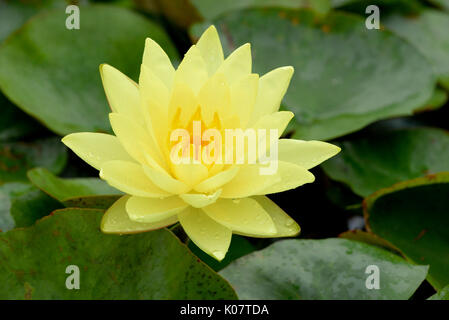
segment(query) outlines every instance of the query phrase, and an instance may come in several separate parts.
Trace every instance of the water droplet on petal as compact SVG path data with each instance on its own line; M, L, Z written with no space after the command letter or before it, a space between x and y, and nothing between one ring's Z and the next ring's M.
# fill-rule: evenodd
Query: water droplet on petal
M212 253L216 258L220 259L220 260L224 258L225 254L225 252L216 250L217 251L213 251Z
M292 220L287 220L285 224L286 227L291 227L294 223L294 221Z

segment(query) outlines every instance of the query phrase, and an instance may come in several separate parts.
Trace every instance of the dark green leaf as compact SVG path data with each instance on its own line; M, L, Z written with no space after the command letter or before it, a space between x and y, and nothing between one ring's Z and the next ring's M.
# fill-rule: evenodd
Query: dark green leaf
M424 279L427 273L427 267L411 265L401 258L388 251L359 242L342 239L327 239L323 240L286 240L277 242L267 248L238 259L220 272L233 285L240 299L378 299L408 299ZM380 289L367 289L366 282L369 275L364 272L369 265L374 265L379 268Z
M201 21L201 17L197 10L190 0L172 0L168 1L164 0L134 0L139 9L145 12L153 14L161 14L165 16L170 22L180 27L184 28L189 26L195 22ZM214 2L214 6L219 3Z
M28 192L34 188L28 183L14 182L10 183L6 183L0 186L0 232L3 231L3 232L14 228L16 223L11 215L11 203L13 199L19 196L24 193Z
M97 178L59 178L44 168L36 168L28 171L28 177L33 184L43 191L67 206L68 207L74 207L93 208L106 209L118 199L122 193L116 189L111 187L104 181Z
M390 188L384 189L365 199L365 218L371 231L386 240L400 250L409 259L418 264L430 265L428 280L436 289L441 289L449 283L449 274L448 270L449 262L449 217L448 213L449 203L449 173L446 172L400 183Z
M359 241L370 245L374 245L383 248L400 255L402 253L387 241L372 233L371 233L357 229L355 230L349 230L339 235L339 238L350 239L348 240Z
M412 14L419 11L423 10L423 4L418 0L331 0L334 8L338 8L341 10L349 11L357 13L366 16L366 17L372 13L366 14L366 8L371 5L376 5L379 9L380 15L380 19L381 25L386 17L391 14L400 12L406 14Z
M35 223L35 221L49 214L54 210L62 207L61 204L33 186L27 183L12 182L0 185L0 231L4 232L17 227L24 227L29 226Z
M55 212L52 216L40 220L35 226L23 229L16 229L0 235L0 299L236 299L235 293L228 283L198 259L169 231L165 229L141 234L120 236L102 234L99 229L102 211L89 209L66 209ZM69 275L65 271L68 265L77 265L80 271L80 290L67 290L66 279Z
M56 174L62 171L67 161L67 154L66 147L61 143L59 138L51 138L39 139L32 142L6 142L0 143L0 184L15 181L28 181L26 174L29 169L39 166L44 167Z
M384 22L388 28L392 29L393 31L406 39L415 46L432 63L435 74L440 78L447 79L449 76L449 14L435 10L429 10L421 11L420 16L411 16L405 17L398 15L390 17Z
M440 108L445 105L448 100L448 94L445 90L438 88L436 88L432 96L427 102L425 105L415 110L416 113L429 111L436 110Z
M60 203L38 189L33 187L31 190L13 199L10 210L15 222L15 227L27 227L33 225L37 220L50 214L55 210L63 207Z
M102 209L106 209L110 207L113 203L117 201L120 197L119 195L103 195L99 196L86 196L76 197L67 199L62 203L67 207L83 208Z
M437 293L430 297L428 300L449 300L449 285L445 287Z
M52 130L61 135L81 131L110 131L107 115L109 108L107 104L98 69L101 63L111 64L133 79L137 79L143 52L145 37L151 37L163 47L172 58L177 56L174 48L165 32L156 24L129 10L117 7L102 5L81 8L80 30L68 30L65 25L65 21L68 16L63 9L38 15L26 24L7 41L0 50L0 86L4 93L18 106L41 121Z
M413 128L409 129L393 130L379 133L370 137L344 141L337 143L342 149L339 155L329 160L322 165L325 171L331 178L348 184L355 193L363 196L367 196L376 191L402 181L407 180L442 171L449 171L449 134L444 130L432 128Z
M448 11L449 11L449 2L446 0L430 0L430 2L431 2Z
M16 30L25 23L26 20L38 12L39 10L57 7L62 8L68 5L72 1L50 0L29 1L13 0L0 1L0 42L7 38L12 32Z
M308 0L239 0L241 1L229 0L214 1L204 0L191 0L193 5L197 8L202 17L208 20L214 19L223 14L231 11L249 8L268 8L272 7L289 8L312 8L321 13L325 13L329 11L331 7L330 4L330 0L316 0L312 1Z

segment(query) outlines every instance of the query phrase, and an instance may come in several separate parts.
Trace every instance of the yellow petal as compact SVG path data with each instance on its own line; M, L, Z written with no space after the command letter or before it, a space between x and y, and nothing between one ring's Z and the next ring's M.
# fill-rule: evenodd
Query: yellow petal
M340 152L341 149L339 147L329 143L318 141L306 141L290 139L281 139L278 146L279 150L278 157L279 155L279 160L296 164L306 169L312 168L316 166Z
M259 194L263 190L279 182L281 178L277 174L273 175L261 175L260 172L262 165L258 163L254 164L250 164L241 166L238 172L234 178L223 186L223 190L220 198L244 198L252 195Z
M277 233L275 226L270 216L256 200L248 198L247 198L233 200L229 199L220 199L215 203L203 208L203 211L210 217L219 223L227 227L236 233L243 234L254 234L264 236L272 236Z
M163 190L171 194L178 194L187 193L191 188L184 183L174 178L167 173L147 166L143 166L144 171L146 176L158 187Z
M161 106L166 108L168 106L169 98L169 89L160 78L145 65L141 64L141 71L139 77L139 89L141 93L145 98L154 102L158 102Z
M215 176L215 175L227 170L227 166L225 170L225 164L221 162L214 162L209 169L209 177L211 177ZM203 147L203 157L207 157L208 156L207 151L208 153L208 149L206 149L207 145L204 149Z
M152 133L154 138L158 143L160 149L163 150L166 145L168 130L167 124L168 122L168 114L169 92L165 85L149 68L142 64L139 80L139 85L142 113L146 121L149 133Z
M221 196L223 198L243 198L255 195L260 195L280 192L296 188L306 183L313 182L315 178L309 171L295 164L281 161L277 161L277 167L274 174L261 175L261 169L267 167L267 164L256 163L242 166L236 176L230 182L223 186L223 190Z
M102 232L107 233L129 234L149 231L159 229L173 224L177 222L178 220L176 215L164 220L159 221L154 223L141 223L130 220L130 219L126 211L125 205L129 198L129 196L123 196L112 205L106 212L103 216L101 223L101 228Z
M277 134L277 139L281 136L287 127L289 122L294 116L293 112L287 111L282 111L280 112L276 112L262 117L251 127L255 130L257 130L258 136L257 135L258 147L258 156L269 153L266 151L271 149L271 145L272 129L274 134L278 133ZM265 150L262 149L263 145L260 144L263 138L259 132L260 129L264 129L265 137Z
M212 192L216 190L230 181L236 176L239 170L239 167L235 166L218 173L193 187L195 191L205 193Z
M266 115L259 119L252 127L254 130L263 129L269 130L273 129L277 130L278 134L278 137L280 137L286 128L291 119L295 116L291 111L281 111L277 112L267 115ZM269 135L269 131L267 133L267 138Z
M239 116L241 128L245 128L249 121L250 117L253 112L258 90L259 78L257 74L248 74L232 85L231 90L231 100L232 110Z
M111 113L109 116L111 125L114 132L127 152L137 161L143 164L148 164L161 170L166 169L166 165L162 158L161 154L159 153L159 149L154 140L143 127L135 123L129 118L119 114Z
M158 221L167 219L185 209L188 205L177 196L168 197L163 199L158 198L138 197L133 196L126 202L126 210L131 220L139 222L149 223L153 223Z
M270 216L277 230L276 234L269 237L294 237L300 233L300 228L298 224L286 213L278 206L266 196L255 196L251 198L256 200L264 209ZM253 234L248 233L247 236L256 236L260 237L259 235Z
M223 73L226 77L229 84L233 84L234 82L251 73L252 65L251 51L251 47L249 43L246 43L238 48L229 55L220 66L217 70L217 73Z
M117 137L108 134L83 132L66 135L61 141L82 159L99 171L104 162L114 160L121 160L134 162L134 161L121 145Z
M307 183L312 183L315 179L314 175L310 172L302 167L292 163L280 161L278 161L278 167L277 172L274 176L279 176L279 181L273 184L268 187L261 190L257 194L261 195L281 192L292 189L296 188Z
M165 52L156 42L149 38L147 38L145 44L145 48L142 63L148 67L156 76L164 82L167 88L171 87L173 82L175 71L171 63L170 59Z
M196 45L202 56L204 61L205 61L209 76L213 75L218 68L222 63L224 59L221 43L216 28L212 25L202 34Z
M168 196L169 194L159 188L146 177L141 165L132 162L117 160L109 161L102 164L100 173L100 177L108 182L112 186L125 193L137 196L146 197L159 197Z
M221 193L221 189L220 189L215 192L211 194L182 194L178 196L185 202L193 207L197 208L201 208L209 205L215 202L219 197Z
M205 62L202 57L201 53L194 44L186 53L175 74L175 82L181 82L189 85L192 89L195 94L197 94L208 78L208 73Z
M253 115L251 116L253 123L262 116L274 113L278 110L283 97L285 95L294 71L293 67L289 66L287 67L280 67L269 72L260 78L258 94Z
M213 121L214 115L216 113L221 116L221 118L229 116L231 104L231 96L230 89L226 81L225 76L221 73L217 73L209 79L204 85L201 89L198 95L198 101L201 108L201 112L202 118L207 126Z
M168 114L169 118L169 125L173 125L173 129L184 128L186 127L199 106L197 99L193 91L190 86L186 84L181 82L180 83L176 82L174 87L170 98Z
M194 162L186 164L181 163L179 164L172 164L172 168L174 176L185 184L192 188L193 187L208 177L209 172L207 168L204 164L200 163L192 163Z
M105 92L110 106L113 112L122 114L141 124L144 122L140 110L140 101L138 85L118 70L107 64L102 64L100 67L100 72Z
M223 259L229 247L232 236L232 231L224 226L218 223L207 215L200 209L190 207L177 215L184 230L192 241L201 249L219 261Z

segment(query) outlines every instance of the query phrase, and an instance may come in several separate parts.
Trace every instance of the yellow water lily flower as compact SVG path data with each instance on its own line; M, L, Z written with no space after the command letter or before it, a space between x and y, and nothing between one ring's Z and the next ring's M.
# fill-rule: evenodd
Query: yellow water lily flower
M176 70L161 47L151 39L146 40L138 85L111 65L101 65L100 70L106 95L112 111L108 117L115 135L85 132L69 134L61 140L87 163L100 171L100 177L125 194L106 211L101 224L102 232L123 234L150 231L180 222L190 239L201 249L218 260L223 259L230 245L232 233L254 237L286 237L298 235L300 229L297 223L265 195L285 191L314 181L314 176L308 170L338 153L339 147L324 142L279 139L294 114L278 110L293 73L293 67L280 67L260 77L253 72L250 45L245 44L238 48L225 59L216 29L212 25L189 50ZM171 135L174 130L182 128L191 133L193 120L203 125L201 130L216 129L221 132L226 129L275 129L277 146L276 172L272 174L260 174L264 163L205 163L201 160L194 163L174 163L170 155L174 144Z

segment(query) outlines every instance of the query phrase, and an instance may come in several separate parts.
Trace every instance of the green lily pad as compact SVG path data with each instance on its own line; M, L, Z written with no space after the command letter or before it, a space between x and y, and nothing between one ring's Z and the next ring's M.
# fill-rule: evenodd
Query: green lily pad
M424 5L418 0L331 0L333 8L338 8L341 10L355 12L362 15L367 16L366 12L366 8L370 5L375 5L379 7L380 13L380 21L382 25L383 19L390 14L398 12L411 14L415 12L418 12L423 9Z
M32 189L14 198L11 203L11 210L10 208L11 215L14 219L15 223L15 228L27 227L33 225L37 220L50 214L55 210L63 207L60 203L37 188L32 188Z
M197 10L190 0L172 0L168 1L160 0L134 0L135 3L139 10L155 15L163 15L172 23L179 27L183 28L187 27L196 22L201 21L201 17ZM219 3L215 2L214 4L216 5Z
M17 197L33 188L30 184L26 183L16 182L16 183L12 182L10 183L6 183L0 186L0 232L7 231L15 227L15 222L11 214L11 203L14 198Z
M440 7L446 10L447 11L449 11L449 2L446 0L431 0L429 1Z
M440 290L440 291L429 298L427 299L430 300L449 300L449 285Z
M52 216L41 219L35 226L23 229L16 229L0 235L0 299L235 299L236 295L228 283L198 259L169 231L165 229L134 235L107 235L100 232L99 228L102 211L89 209L65 209L56 211ZM70 275L65 272L69 265L77 265L80 273L80 290L67 290L66 280Z
M428 9L423 11L417 16L406 16L395 15L387 18L384 23L387 27L407 40L411 43L432 63L435 74L439 77L445 79L449 78L449 33L446 31L449 30L449 14L440 11Z
M331 4L333 8L338 8L343 6L347 4L358 0L331 0Z
M28 178L32 183L47 194L56 199L68 207L94 208L99 209L106 209L116 201L123 193L114 188L109 186L106 182L97 178L59 178L44 168L36 168L28 171Z
M449 170L449 134L444 130L433 128L407 128L409 129L390 130L365 138L354 139L336 143L342 148L340 154L324 163L322 167L331 178L348 184L355 193L362 196L367 196L380 189L388 187L399 182L431 174Z
M289 88L283 102L284 106L296 114L291 127L295 130L294 137L302 139L329 139L355 131L377 120L393 116L408 115L428 101L433 93L435 81L431 66L417 49L397 36L386 30L376 31L366 29L364 19L356 15L337 12L331 13L324 18L309 10L253 9L227 13L212 21L218 29L227 54L243 43L250 42L252 46L254 71L263 74L279 66L291 65L296 69ZM211 23L196 24L191 30L192 35L196 37Z
M26 112L35 117L56 133L63 135L73 132L86 131L109 132L110 128L107 115L109 111L98 70L100 63L109 63L136 81L139 71L146 37L151 37L161 45L172 58L177 56L175 49L167 35L159 25L130 10L118 7L103 5L81 7L80 30L70 30L65 27L67 15L64 10L54 10L37 15L10 37L0 49L0 87L7 97Z
M55 8L56 7L63 8L71 3L70 2L72 1L50 0L30 1L10 0L0 1L0 42L7 38L11 33L19 28L31 17L38 12L43 9Z
M0 232L5 232L12 229L20 227L26 227L34 224L35 221L49 214L54 210L63 207L60 203L28 183L14 182L10 182L0 186Z
M376 235L362 230L357 229L355 230L348 230L337 237L355 241L359 241L367 244L377 246L390 251L397 254L402 255L399 249L395 248L392 244Z
M324 13L328 12L331 8L331 4L329 0L312 0L314 1L306 0L239 0L241 1L229 0L214 1L204 0L190 0L204 19L210 20L230 11L239 10L250 8L268 8L272 7L287 8L311 8L319 12Z
M295 240L279 241L263 250L252 253L235 261L220 272L234 287L240 299L355 299L359 300L370 299L408 299L418 287L425 278L428 268L424 266L414 266L391 252L359 242L342 239L308 240ZM367 279L370 275L365 273L367 267L372 265L378 266L380 285L379 289L368 289L366 285Z
M366 225L369 230L386 240L400 250L410 260L418 264L430 265L428 280L437 290L449 284L449 232L447 227L449 223L448 209L449 205L449 171L408 181L397 184L392 187L380 190L364 201Z
M432 96L426 103L426 104L419 108L414 111L417 113L436 110L444 106L448 100L448 94L445 90L438 88L436 88Z
M71 198L64 200L63 204L67 207L81 208L104 209L108 208L121 197L118 195L102 195L100 196L84 196Z
M20 181L24 182L28 181L26 174L29 169L40 166L46 168L56 174L62 171L67 161L67 148L61 143L59 138L51 138L40 139L30 142L0 142L0 185L7 182L11 182Z

